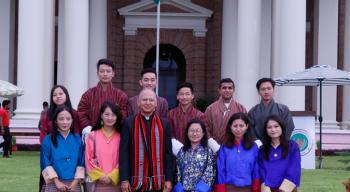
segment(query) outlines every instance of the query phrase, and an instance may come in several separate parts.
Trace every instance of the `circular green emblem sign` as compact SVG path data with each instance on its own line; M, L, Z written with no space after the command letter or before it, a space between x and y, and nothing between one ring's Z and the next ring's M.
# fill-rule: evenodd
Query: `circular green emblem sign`
M291 135L291 140L295 141L298 145L300 150L301 155L303 156L307 154L311 151L313 143L312 141L311 143L311 139L307 131L302 129L295 129L293 132L292 137Z

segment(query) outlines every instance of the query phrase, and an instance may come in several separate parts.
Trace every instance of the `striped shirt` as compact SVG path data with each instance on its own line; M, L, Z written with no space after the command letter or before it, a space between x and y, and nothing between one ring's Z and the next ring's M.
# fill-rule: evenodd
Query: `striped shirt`
M157 97L157 103L156 112L160 117L167 118L168 108L168 103L166 99L162 97L158 96ZM128 115L130 116L134 115L139 112L139 107L137 104L138 99L138 95L137 95L133 97L132 96L129 100L128 109Z
M189 121L193 119L199 119L203 121L206 127L208 127L207 124L207 119L204 113L203 113L195 108L191 105L187 110L188 111L183 111L181 107L179 106L169 111L168 118L172 131L172 137L178 140L183 143L184 143L185 137L185 132L186 126Z
M225 132L228 121L233 114L240 112L247 113L247 112L244 106L237 102L232 99L228 107L226 107L221 97L219 99L207 107L205 114L208 120L208 124L209 126L208 131L212 138L213 137L219 144L223 144Z
M111 82L104 91L100 82L97 86L89 89L83 94L80 101L78 105L78 111L81 127L85 128L87 126L92 126L96 123L99 113L100 108L105 101L109 101L119 105L123 118L127 117L128 95L121 90L117 88L113 87Z

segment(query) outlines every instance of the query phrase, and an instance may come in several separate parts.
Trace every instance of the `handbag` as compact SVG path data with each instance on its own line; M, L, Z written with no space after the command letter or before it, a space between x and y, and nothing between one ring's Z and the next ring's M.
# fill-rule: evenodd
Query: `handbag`
M85 187L84 191L87 192L95 192L96 184L96 183L92 181L91 177L88 175L86 175L85 182ZM93 156L93 160L95 164L95 165L99 166L98 159L97 161L96 154L96 133L93 133L93 138L92 136L94 148Z

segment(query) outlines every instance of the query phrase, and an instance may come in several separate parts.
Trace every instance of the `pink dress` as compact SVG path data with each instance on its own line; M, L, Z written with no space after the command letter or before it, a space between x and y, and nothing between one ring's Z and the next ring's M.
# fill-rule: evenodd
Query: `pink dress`
M86 142L85 151L85 165L87 173L88 173L95 169L100 168L106 176L110 173L115 169L119 170L119 155L120 137L120 133L116 132L108 139L103 132L101 128L99 130L91 132ZM95 191L120 191L120 185L115 186L111 184L105 185L97 181L95 187ZM96 143L96 158L98 165L94 159L94 139Z

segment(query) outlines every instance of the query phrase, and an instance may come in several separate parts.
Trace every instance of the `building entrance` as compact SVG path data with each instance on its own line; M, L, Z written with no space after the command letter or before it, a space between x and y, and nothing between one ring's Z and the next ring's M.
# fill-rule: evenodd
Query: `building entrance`
M174 46L170 44L160 44L159 51L160 49L159 56L159 69L158 90L158 94L163 97L167 99L170 108L176 107L176 88L178 84L184 82L186 78L186 61L184 56L181 50ZM144 60L144 68L156 68L156 46L153 46L146 54Z

